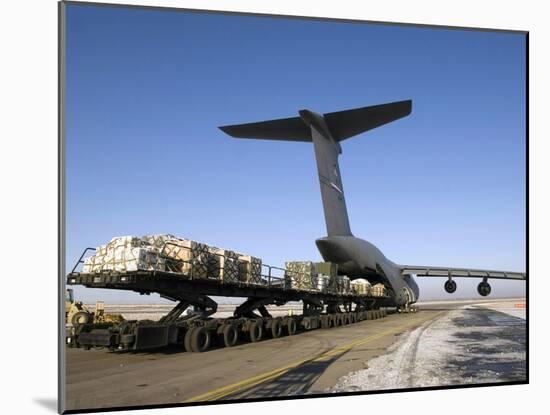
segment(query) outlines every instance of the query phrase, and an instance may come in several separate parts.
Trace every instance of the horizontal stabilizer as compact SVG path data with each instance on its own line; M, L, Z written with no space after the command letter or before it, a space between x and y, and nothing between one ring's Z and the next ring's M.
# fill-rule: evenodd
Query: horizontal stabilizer
M390 103L372 106L330 113L324 114L324 118L333 137L336 141L341 141L353 136L383 125L409 115L412 108L412 101L409 100Z
M323 114L324 119L332 137L335 141L340 141L407 116L411 113L412 100L396 102ZM218 127L232 137L243 138L295 141L312 142L310 126L305 123L301 117L294 117L290 118L279 119L243 124Z
M304 123L300 117L292 117L294 118L279 119L252 123L218 127L223 131L232 137L241 138L267 139L274 140L301 141L310 142L312 141L310 128Z

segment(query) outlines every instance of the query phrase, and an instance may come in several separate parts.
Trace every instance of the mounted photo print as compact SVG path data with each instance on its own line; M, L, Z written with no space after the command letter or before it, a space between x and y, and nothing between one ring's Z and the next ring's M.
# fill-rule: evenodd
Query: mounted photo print
M60 200L59 340L60 412L69 413L336 396L402 391L527 383L527 117L528 32L454 27L75 2L59 2Z

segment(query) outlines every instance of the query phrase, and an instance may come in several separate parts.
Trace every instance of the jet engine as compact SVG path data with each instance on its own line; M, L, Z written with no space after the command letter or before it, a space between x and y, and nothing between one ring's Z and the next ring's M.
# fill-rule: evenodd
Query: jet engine
M491 287L489 283L485 281L483 281L478 284L477 289L478 293L482 296L484 296L484 297L489 295L491 291Z
M451 294L455 292L457 288L457 285L455 281L450 279L444 283L444 288L447 293Z

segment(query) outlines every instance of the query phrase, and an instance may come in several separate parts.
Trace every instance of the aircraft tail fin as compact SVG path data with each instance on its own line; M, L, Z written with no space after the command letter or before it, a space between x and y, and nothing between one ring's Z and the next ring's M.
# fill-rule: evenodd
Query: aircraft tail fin
M232 137L292 141L312 142L314 147L321 193L328 236L351 236L351 233L338 161L338 157L341 152L340 141L406 116L411 113L412 101L408 100L325 114L321 115L308 110L299 110L299 117L271 120L260 122L220 127L220 129Z

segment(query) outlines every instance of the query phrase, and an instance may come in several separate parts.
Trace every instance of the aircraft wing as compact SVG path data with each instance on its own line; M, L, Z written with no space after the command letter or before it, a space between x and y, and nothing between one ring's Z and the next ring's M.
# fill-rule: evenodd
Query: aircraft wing
M485 270L465 268L458 268L434 266L414 266L407 265L403 266L400 266L402 275L415 275L419 277L463 277L480 278L514 280L526 280L526 273L505 271Z

